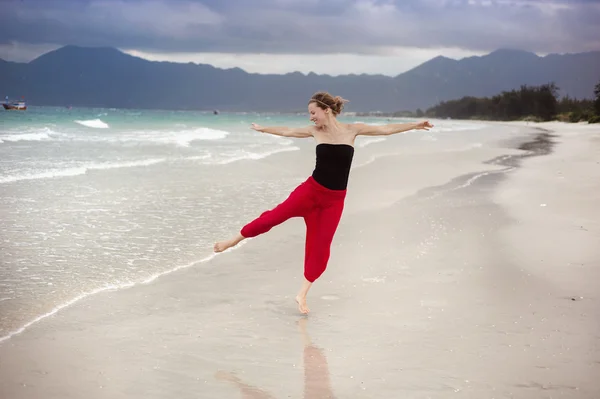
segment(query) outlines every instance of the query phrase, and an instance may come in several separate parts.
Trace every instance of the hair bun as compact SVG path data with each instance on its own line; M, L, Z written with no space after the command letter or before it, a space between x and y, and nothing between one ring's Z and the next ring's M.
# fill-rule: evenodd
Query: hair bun
M314 94L309 101L309 104L313 102L317 104L320 108L324 109L330 108L335 115L340 114L344 106L344 102L349 102L340 96L333 97L329 92L321 91Z
M349 101L345 99L340 96L335 96L333 99L334 103L334 107L332 107L332 108L335 113L336 114L340 114L342 111L344 107L344 104Z

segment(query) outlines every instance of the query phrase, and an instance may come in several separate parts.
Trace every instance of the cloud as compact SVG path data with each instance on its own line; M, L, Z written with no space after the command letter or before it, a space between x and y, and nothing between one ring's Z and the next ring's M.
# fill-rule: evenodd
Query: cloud
M88 46L108 46L147 52L269 54L364 54L385 55L397 48L456 48L474 52L489 51L499 48L517 48L541 53L558 52L576 52L600 49L600 6L598 1L583 0L274 0L60 0L4 0L0 17L0 43L73 44Z

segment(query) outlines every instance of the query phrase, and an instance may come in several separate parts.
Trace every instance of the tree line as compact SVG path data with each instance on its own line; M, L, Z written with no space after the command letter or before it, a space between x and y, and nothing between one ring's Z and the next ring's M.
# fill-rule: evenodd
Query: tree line
M546 121L557 120L568 122L575 122L586 121L590 123L600 123L600 81L595 87L594 93L595 99L577 99L566 96L559 99L558 94L559 88L553 83L537 86L522 85L518 90L505 91L492 97L481 98L468 96L456 100L444 101L424 111L419 109L415 112L400 111L386 116L403 117L413 117L420 118L424 117L439 118L491 120L509 121L516 120Z
M442 102L426 111L426 116L441 118L466 119L486 119L507 121L512 120L523 120L544 121L557 120L574 122L587 121L591 123L600 122L600 81L596 86L594 92L595 100L581 99L575 99L568 96L558 99L559 88L553 83L537 86L522 85L518 90L505 91L490 98L463 97L457 100Z

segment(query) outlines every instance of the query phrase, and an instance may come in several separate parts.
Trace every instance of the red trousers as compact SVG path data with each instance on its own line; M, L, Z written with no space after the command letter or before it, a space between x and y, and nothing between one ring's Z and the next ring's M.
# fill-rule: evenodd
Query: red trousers
M254 237L267 232L274 227L293 217L303 217L307 227L305 249L304 276L308 281L313 282L325 271L330 255L330 247L343 211L346 190L331 190L317 183L311 176L294 190L285 201L270 210L264 212L256 219L244 226L239 233L246 238Z

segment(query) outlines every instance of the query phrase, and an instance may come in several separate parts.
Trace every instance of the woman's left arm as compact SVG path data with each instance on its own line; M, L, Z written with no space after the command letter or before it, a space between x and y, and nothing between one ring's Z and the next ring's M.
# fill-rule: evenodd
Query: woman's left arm
M382 136L405 132L411 130L428 130L434 126L427 121L416 123L391 124L381 125L370 125L362 123L352 124L350 125L356 135L375 136Z

